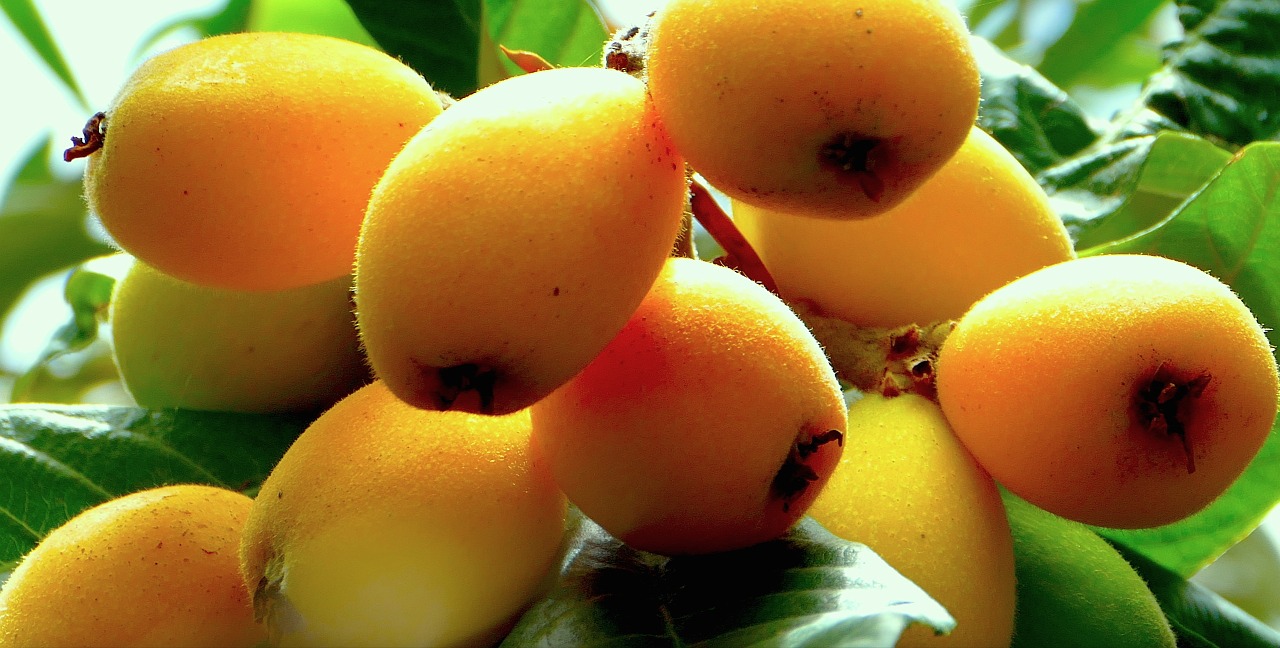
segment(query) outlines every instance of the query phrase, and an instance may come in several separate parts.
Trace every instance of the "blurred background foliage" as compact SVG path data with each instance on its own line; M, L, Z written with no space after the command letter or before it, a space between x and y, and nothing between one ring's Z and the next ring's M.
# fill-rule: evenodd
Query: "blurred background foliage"
M386 3L369 0L203 0L133 2L90 13L77 0L0 0L7 21L0 21L0 57L8 98L0 104L5 124L0 139L0 401L130 404L114 373L104 314L113 281L126 267L86 210L79 189L83 162L63 164L59 153L90 113L103 108L133 67L152 53L208 35L241 30L275 30L323 33L383 47L405 58L437 85L457 95L516 72L510 63L494 55L494 44L537 51L558 65L594 64L607 28L630 24L659 4L660 0L414 2L385 13ZM1243 94L1273 91L1266 76L1216 88L1204 102L1168 85L1193 80L1201 68L1185 66L1170 74L1172 56L1195 58L1204 44L1186 39L1186 25L1199 25L1208 10L1233 3L1224 0L1022 0L958 0L974 34L994 45L983 68L991 94L984 97L984 126L1007 144L1037 137L1035 145L1010 147L1048 189L1082 250L1106 251L1114 242L1150 229L1219 173L1240 147L1254 140L1275 139L1280 111L1254 110ZM1279 532L1261 531L1249 536L1193 580L1220 593L1263 621L1280 628L1280 567L1275 546ZM420 30L443 14L465 29L439 29L426 39ZM1041 90L1000 96L998 90L1039 83ZM1235 46L1228 29L1216 45ZM1169 125L1201 135L1159 131ZM1280 26L1275 10L1262 17ZM1001 74L1018 82L993 83Z

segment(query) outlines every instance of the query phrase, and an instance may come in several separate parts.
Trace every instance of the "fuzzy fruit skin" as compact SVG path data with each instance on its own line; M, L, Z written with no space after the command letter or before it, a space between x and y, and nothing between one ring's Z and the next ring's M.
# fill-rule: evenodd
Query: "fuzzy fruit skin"
M177 485L151 489L116 498L80 513L44 538L22 561L0 592L0 644L7 646L98 646L116 648L128 646L256 646L266 639L266 628L255 622L248 592L239 576L237 554L241 532L253 501L239 492L201 485Z
M1095 648L1173 648L1177 643L1168 621L1157 600L1141 577L1114 548L1087 527L1039 509L1015 496L1003 493L1014 541L1018 610L1013 643L1014 648L1068 648L1086 643Z
M824 313L865 327L890 327L957 319L979 298L1015 278L1075 256L1070 238L1040 186L1007 150L986 133L974 126L960 151L901 204L874 218L858 220L820 220L759 208L738 200L733 203L734 222L763 259L785 298L810 300Z
M379 381L345 398L315 421L291 447L262 486L249 517L241 547L242 573L279 646L454 646L489 641L534 597L553 567L562 538L566 503L542 460L532 452L528 411L498 417L419 410L400 401Z
M1254 316L1226 285L1199 269L1160 256L1110 255L1067 261L1022 277L984 297L961 320L943 346L937 366L938 399L958 436L999 483L1039 507L1078 522L1114 528L1144 528L1175 522L1202 509L1226 489L1254 457L1272 428L1277 408L1277 367L1267 340ZM1196 470L1191 472L1181 438L1147 428L1135 403L1163 364L1175 380L1185 383L1205 374L1210 379L1199 397L1183 399L1177 416L1185 425Z
M230 34L208 38L155 56L136 69L107 110L105 147L89 157L84 186L90 208L122 248L169 274L198 284L247 290L279 290L328 281L350 273L356 242L369 192L393 156L414 133L441 112L441 103L428 83L404 64L374 48L323 36L267 32Z
M948 3L937 0L836 0L814 3L801 0L772 0L744 3L733 0L673 0L659 9L651 29L647 63L649 89L674 142L693 168L731 197L772 209L826 218L854 218L875 215L902 201L958 149L976 120L980 80L962 17ZM878 140L867 166L882 185L882 194L873 200L857 176L825 161L822 149L846 134Z
M558 483L572 502L607 531L637 549L670 555L707 553L743 547L780 536L805 512L839 458L841 445L834 441L822 445L806 461L818 478L785 502L771 486L797 440L845 427L844 407L837 381L820 347L797 317L771 293L733 271L706 262L677 258L670 260L625 328L580 375L531 408L535 440L542 446Z
M403 400L421 408L503 413L518 410L545 396L583 368L622 327L659 272L677 236L687 188L682 160L672 149L639 81L621 72L596 68L562 68L506 79L461 100L416 136L392 163L373 193L358 249L355 286L360 331L375 373ZM483 403L475 391L454 392L440 372L468 364L494 376L492 403Z
M368 381L368 373L360 348L349 297L350 275L320 284L282 291L252 292L203 287L172 278L137 260L116 287L110 309L114 357L124 385L141 407L250 412L320 411Z
M939 636L921 626L908 627L897 646L1009 646L1014 626L1015 592L1013 540L996 484L954 436L938 405L920 396L907 394L892 398L869 393L849 407L849 439L838 467L810 510L810 515L837 536L865 544L942 604L958 623L951 635Z

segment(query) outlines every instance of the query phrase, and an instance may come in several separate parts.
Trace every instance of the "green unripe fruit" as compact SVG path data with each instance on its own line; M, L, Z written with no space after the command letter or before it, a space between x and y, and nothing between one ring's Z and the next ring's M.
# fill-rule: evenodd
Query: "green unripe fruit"
M249 292L203 287L173 278L137 260L115 289L110 312L115 358L124 385L141 407L253 412L316 410L329 406L369 379L359 347L349 296L350 276L311 286L276 292Z
M1005 493L1004 500L1014 541L1018 609L1013 644L1014 648L1064 648L1082 646L1093 648L1172 648L1177 644L1169 624L1156 599L1143 580L1113 547L1087 527L1044 511L1015 496Z

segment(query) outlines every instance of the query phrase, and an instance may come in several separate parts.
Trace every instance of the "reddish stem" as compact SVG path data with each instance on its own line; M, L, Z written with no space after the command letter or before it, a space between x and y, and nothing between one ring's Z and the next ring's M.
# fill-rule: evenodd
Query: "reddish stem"
M521 50L512 50L505 47L506 46L499 45L500 50L509 60L526 73L531 73L552 69L555 67L534 51Z
M779 294L777 284L759 256L726 213L721 209L706 187L695 179L691 183L691 210L694 216L703 226L712 237L726 251L726 257L716 262L735 269L750 279L762 285L775 295Z

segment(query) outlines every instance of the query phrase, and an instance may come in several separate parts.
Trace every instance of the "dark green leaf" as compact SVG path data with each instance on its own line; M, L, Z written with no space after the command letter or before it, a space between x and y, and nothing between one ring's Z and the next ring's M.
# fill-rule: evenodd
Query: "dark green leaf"
M98 321L105 319L115 281L112 277L78 267L68 277L64 290L64 296L72 311L71 321L59 328L38 360L13 386L11 400L15 402L33 400L31 390L37 379L48 371L51 363L68 354L83 350L98 339Z
M349 4L365 28L385 51L397 56L424 75L434 86L456 97L462 97L483 86L518 72L499 52L498 44L510 49L535 51L553 64L565 66L596 65L607 36L601 18L585 0L421 0L387 3L370 0L349 0Z
M600 17L591 6L582 0L486 0L487 21L492 42L514 50L527 50L535 52L554 65L561 66L599 65L603 45L608 36ZM518 70L510 65L511 74Z
M51 173L48 162L52 146L47 139L25 159L0 208L0 318L10 310L14 303L33 281L56 271L112 251L109 245L91 236L87 227L86 207L81 197L81 183L77 180L60 180Z
M1077 81L1081 75L1096 67L1104 67L1111 55L1126 37L1149 20L1167 0L1128 0L1118 1L1096 0L1077 4L1076 15L1065 33L1045 51L1043 61L1037 68L1047 79L1061 87L1069 87Z
M1206 184L1230 159L1231 154L1192 134L1163 131L1159 135L1128 139L1089 151L1042 172L1037 179L1051 191L1051 202L1075 241L1078 249L1085 249L1133 235L1164 220L1185 200Z
M938 604L862 544L841 541L807 518L785 538L741 550L705 556L667 558L630 549L588 520L581 520L570 539L560 578L549 595L525 614L502 646L815 646L890 646L910 622L923 623L945 632L955 624Z
M1015 62L987 41L974 37L972 43L982 77L981 97L978 124L997 139L1033 174L1076 154L1096 140L1098 136L1089 123L1084 113L1065 93L1028 66Z
M124 407L5 405L0 406L0 572L30 550L43 536L79 512L114 497L160 485L178 483L204 483L245 491L258 486L312 416L270 416L176 410L156 411Z
M1210 646L1226 648L1274 648L1280 645L1280 632L1264 624L1209 589L1188 580L1120 542L1112 541L1113 545L1145 580L1160 604L1179 638L1179 646Z
M50 70L71 92L83 109L89 111L89 104L66 62L57 44L53 39L39 12L31 0L0 0L0 8Z
M1183 261L1209 272L1232 287L1266 329L1272 346L1280 344L1280 219L1280 143L1268 142L1250 145L1237 154L1208 185L1161 224L1136 236L1092 249L1088 253L1133 253L1156 254ZM1147 530L1099 530L1104 536L1122 543L1187 578L1247 535L1280 499L1280 433L1274 429L1259 454L1226 493L1202 511L1178 523Z
M457 97L468 95L480 85L480 55L482 46L489 47L484 41L482 0L406 0L398 2L382 2L378 0L348 0L349 5L366 30L385 51L399 58L423 75L434 87Z
M1178 2L1180 20L1185 29L1185 37L1167 48L1164 67L1148 81L1138 107L1120 125L1125 132L1147 132L1173 124L1233 149L1257 140L1274 139L1280 135L1280 3L1267 0L1182 0Z

